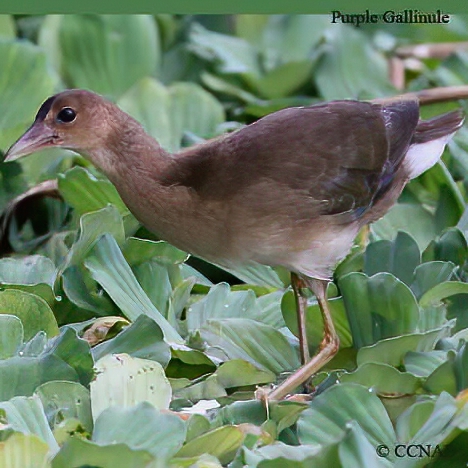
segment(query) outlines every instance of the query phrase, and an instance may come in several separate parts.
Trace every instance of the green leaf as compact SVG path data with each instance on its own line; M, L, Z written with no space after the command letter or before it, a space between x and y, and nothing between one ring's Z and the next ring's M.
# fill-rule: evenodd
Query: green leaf
M255 106L263 106L265 102L258 98L252 93L247 91L239 85L234 84L226 79L221 78L205 71L201 72L201 80L205 86L214 91L240 100ZM284 106L279 107L283 108Z
M244 30L246 38L236 37L207 30L196 23L192 28L190 38L190 47L200 57L213 62L219 73L230 76L234 74L240 76L247 85L266 98L272 99L287 96L306 82L314 64L314 60L318 55L313 48L322 37L327 24L323 17L280 15L263 19L246 16L237 19L240 29ZM225 91L249 102L256 100L246 96L247 92L229 82L226 86L221 85ZM252 30L252 22L258 22L262 29ZM218 89L222 81L217 82ZM255 36L257 40L251 41ZM237 87L237 92L232 89Z
M430 445L432 447L448 443L458 432L458 427L466 422L466 406L461 405L452 397L446 393L442 393L437 399L435 403L431 415L427 418L427 408L425 408L424 414L422 420L426 419L420 427L409 440L405 440L407 445L414 444ZM405 433L409 435L413 433L415 429L405 430L402 427L406 421L396 423L400 433ZM424 460L421 460L417 466L423 466ZM406 414L403 418L407 420Z
M226 464L232 460L236 452L241 445L244 439L244 434L238 427L230 426L224 426L208 432L187 442L179 451L175 456L186 458L199 456L206 453L217 457L224 466Z
M465 81L468 74L468 55L463 51L458 51L456 54L452 54L435 69L432 74L432 79L444 86L462 85Z
M365 97L372 98L388 95L393 91L389 81L387 62L384 56L373 47L365 34L349 26L336 25L328 30L329 34L325 52L318 64L315 73L315 79L321 95L325 100Z
M455 358L454 365L455 374L457 382L457 387L458 393L468 388L468 347L465 342L461 347L457 354Z
M93 426L93 422L91 412L91 404L89 391L79 383L67 381L51 381L41 385L36 389L35 393L40 399L44 408L45 413L50 424L54 428L64 420L76 418L86 430L91 433Z
M23 326L24 334L24 340L28 341L40 331L44 331L50 338L57 335L59 331L56 320L52 311L46 301L40 297L21 290L7 289L0 292L0 314L13 314L20 318Z
M463 294L468 293L468 283L465 283L457 281L446 281L446 282L438 284L432 288L428 291L421 297L420 302L421 307L426 307L435 304L439 303L443 299L458 294Z
M139 468L146 467L154 459L148 452L139 450L134 450L122 443L103 446L98 445L90 441L74 436L62 446L60 451L54 458L52 462L52 468L79 468L88 467L113 468L120 466L127 468Z
M49 460L49 445L45 442L35 435L27 435L19 433L15 433L9 437L6 441L0 444L0 466L11 468L51 468Z
M407 352L413 351L424 352L433 350L437 341L450 335L450 329L452 324L448 323L447 325L441 328L421 333L415 333L407 335L399 336L382 340L370 346L360 348L357 355L357 364L360 366L367 362L379 362L388 364L392 366L397 367L401 365Z
M396 277L408 285L412 283L414 269L421 263L421 255L416 241L408 234L400 231L394 241L382 240L369 244L365 252L364 259L364 272L369 276L382 272L392 273Z
M247 40L259 49L267 69L271 69L279 63L300 61L309 58L313 49L323 37L326 30L330 25L328 18L324 15L236 15L236 31L237 35Z
M336 466L339 460L334 446L330 451L328 447L323 450L315 446L305 445L295 446L287 445L281 442L276 442L254 450L250 451L243 449L245 461L249 466L260 468L280 468L286 466L289 468L307 468L311 466Z
M38 396L35 395L31 397L23 397L21 396L13 398L11 400L0 403L0 409L4 411L6 416L6 420L9 426L14 430L22 433L28 435L32 434L36 435L48 443L51 452L54 453L58 451L59 447L52 433L47 420L42 402Z
M119 244L123 243L125 239L124 227L121 216L117 209L114 205L109 205L104 208L92 212L86 213L80 217L80 228L78 238L73 244L67 256L65 263L62 267L62 270L70 266L80 264L92 248L97 240L103 235L107 233L113 236Z
M19 289L35 294L41 297L51 304L54 299L53 287L56 275L55 266L49 258L39 255L32 255L28 256L15 258L4 258L0 259L0 283L5 287Z
M225 120L225 116L223 107L213 96L198 85L194 83L181 83L172 84L169 88L170 96L170 115L172 132L175 136L180 135L177 144L180 145L180 139L186 131L201 137L211 137L214 133L218 125L222 124Z
M107 316L114 315L118 312L115 304L111 301L107 295L103 295L100 287L92 278L90 273L82 266L70 266L61 274L62 287L67 299L69 299L74 306L89 311L98 316Z
M176 397L194 402L202 400L213 400L228 396L227 393L218 380L216 375L211 375L206 378L186 387L178 389L175 393Z
M190 299L190 295L194 285L196 282L196 278L192 277L189 277L178 284L173 290L169 299L168 309L167 313L170 318L174 321L181 318L185 308L188 303Z
M133 406L143 401L147 401L159 409L168 409L171 398L171 387L165 375L163 368L158 362L139 358L134 358L126 354L106 355L96 363L97 376L90 386L93 419L96 421L99 416L105 409L115 406L126 408Z
M135 450L145 450L162 462L175 454L181 447L185 440L186 430L185 424L178 416L167 413L161 413L153 406L147 402L142 402L132 408L126 408L112 407L105 410L100 414L96 421L93 433L93 441L101 445L108 445L122 443Z
M211 427L210 423L207 418L206 418L200 414L194 414L187 420L186 437L187 442L209 431Z
M168 376L172 378L181 378L190 379L199 377L213 372L216 370L216 366L213 361L206 354L201 351L181 345L174 345L171 349L172 358L166 370Z
M419 309L413 294L406 285L389 273L379 273L370 278L361 273L350 273L340 278L339 283L341 289L355 347L359 348L370 345L381 339L410 333L416 331L419 318Z
M255 263L253 264L229 268L222 266L220 267L222 268L246 283L261 286L267 286L275 288L284 288L285 284L275 270L271 267Z
M291 94L308 80L312 69L315 64L315 60L309 59L295 62L291 62L283 64L265 74L262 78L255 82L255 86L264 97L271 99L275 99L282 98Z
M256 385L270 383L275 381L275 374L268 371L259 369L250 363L242 360L233 359L222 364L218 369L216 373L218 381L224 388L240 387L250 385Z
M445 231L437 238L430 243L423 255L424 261L436 260L452 262L456 265L463 266L468 256L468 251L467 240L461 231L457 228L452 228Z
M407 372L401 372L393 367L383 363L367 362L357 368L354 372L342 374L339 379L343 383L356 383L371 388L380 395L384 394L387 396L397 395L414 394L420 387L419 379L415 376Z
M306 408L305 404L300 403L296 403L285 401L281 402L278 402L270 407L270 418L277 423L277 430L279 435L284 429L288 428L296 423L299 416Z
M450 280L454 273L455 265L449 262L434 261L421 264L414 270L414 279L411 288L417 299L420 300L423 295L431 289L439 284L443 283Z
M165 367L168 363L171 357L169 345L165 342L161 329L154 320L145 315L141 315L129 326L124 328L118 335L113 338L95 346L92 350L93 357L96 361L105 356L104 355L126 353L133 357L155 360Z
M4 14L0 15L0 37L14 39L16 36L16 30L15 23L13 17L14 16L8 15Z
M340 347L344 348L351 347L353 343L349 324L342 298L334 298L328 300L329 307L331 312L332 319L340 340ZM312 305L308 305L306 312L306 330L309 348L312 351L318 347L323 338L323 320L318 303ZM281 304L284 319L289 329L298 337L298 328L296 304L293 291L288 291L283 296Z
M422 203L427 204L435 209L435 223L439 231L456 224L462 214L464 207L464 199L458 186L453 177L442 160L439 160L434 166L408 185L408 191L415 195L418 200ZM448 102L439 105L439 109L435 106L431 106L431 110L436 113L427 114L422 108L421 119L430 118L458 108L457 104Z
M356 421L351 421L348 425L348 430L343 440L339 446L339 455L343 468L372 468L384 465L376 452L376 446L371 444L367 437L367 435Z
M2 401L7 400L17 395L32 395L35 389L41 384L50 380L63 380L78 381L78 376L76 372L62 360L55 356L47 354L36 358L28 357L20 357L16 356L9 359L0 361L0 398ZM28 379L24 379L25 375L27 375Z
M73 207L80 215L90 212L99 210L106 207L110 204L114 205L122 216L128 215L129 211L123 202L114 186L107 180L102 178L98 179L87 170L79 166L75 166L64 174L58 176L58 187L61 194L67 203Z
M461 171L465 173L468 169L468 160L467 156L468 142L468 129L463 125L456 133L453 138L449 143L450 154L452 155L454 161ZM463 223L466 223L466 217L464 218L462 217L459 222L463 220ZM460 229L465 230L467 228L464 229L461 226Z
M173 291L168 269L166 266L154 261L149 261L134 267L135 277L148 297L160 313L166 318L171 319L168 315L169 302ZM172 325L177 327L177 324L173 321Z
M185 132L189 132L201 137L209 137L214 134L218 126L225 121L224 109L220 103L209 93L195 83L176 83L167 88L152 78L147 77L134 85L118 102L120 107L139 121L148 133L156 139L166 150L174 152L180 149L182 138Z
M229 359L242 359L262 369L278 373L299 368L300 363L297 354L283 334L272 327L252 320L239 318L209 320L201 329L202 338L212 347L220 348L226 354Z
M248 74L254 77L258 77L260 73L259 65L257 61L257 56L253 47L244 39L213 32L206 29L199 24L194 24L190 32L190 46L192 51L202 58L215 62L217 68L220 73L229 73Z
M187 326L189 331L194 331L200 329L207 321L212 319L235 318L244 318L251 317L254 319L258 312L256 305L255 295L252 290L246 291L230 291L230 286L224 283L220 283L212 288L206 296L199 301L191 305L187 311Z
M121 95L140 79L154 74L158 66L160 50L158 33L156 23L150 15L63 15L53 24L45 22L42 27L49 31L41 31L39 42L58 65L68 87L91 89L101 94L116 97Z
M375 393L360 385L348 383L333 386L312 400L308 409L301 413L297 422L298 436L301 444L324 445L339 441L344 437L346 424L353 419L361 428L366 438L373 447L384 444L390 447L394 445L396 439L392 424L382 403Z
M421 377L426 377L428 376L447 359L447 351L435 350L433 351L424 352L408 351L404 357L404 366L406 370L414 375Z
M17 354L17 352L23 343L23 336L24 338L23 327L21 321L18 317L13 315L4 314L0 316L0 359L5 359L13 356Z
M169 265L182 263L187 260L188 254L178 249L165 241L154 241L132 237L128 238L123 246L123 254L128 263L133 267L150 260L154 260L165 265Z
M207 454L201 454L203 455L187 458L175 458L171 460L170 468L207 468L223 468L223 464L222 466L217 458Z
M79 377L80 381L83 385L88 385L93 375L93 361L90 350L89 344L84 340L78 337L75 330L66 326L61 329L60 335L49 341L48 346L47 353L51 353L61 359L74 369Z
M119 99L118 103L119 107L140 122L148 134L157 140L162 147L168 150L178 149L172 147L174 142L173 131L169 114L170 110L170 95L166 87L156 80L147 76L136 83Z
M398 417L396 425L396 431L398 436L398 440L405 443L412 439L417 432L426 422L429 418L434 408L434 400L427 400L425 401L420 401L415 403Z
M34 116L42 102L53 93L56 83L55 77L49 70L44 52L38 47L26 41L11 41L1 39L0 44L0 60L2 64L2 80L0 86L0 107L2 111L0 118L0 148L3 152L21 135L32 122Z
M271 407L268 408L272 412L268 412L265 406L259 399L251 399L253 400L241 401L236 401L219 409L216 415L216 423L219 425L239 425L245 423L250 423L258 426L262 426L269 416L276 421L274 410L281 403L271 402Z
M463 340L463 343L457 351L452 350L448 352L446 361L436 368L427 378L425 385L429 392L436 394L446 392L454 396L468 388L468 353L466 344Z
M381 239L393 240L399 231L406 232L412 236L418 244L420 250L423 251L438 232L436 228L433 216L419 204L401 203L396 203L387 213L383 218L371 225L371 231L376 240Z
M78 338L72 329L65 327L58 336L48 341L44 349L44 336L39 334L28 344L23 349L22 354L0 361L0 401L4 401L18 395L30 396L39 385L48 381L57 380L80 381L86 386L91 379L93 362L88 345L85 341Z
M285 326L282 311L282 305L283 291L279 290L262 295L256 299L256 303L260 311L256 316L256 320L279 329Z
M447 175L450 179L451 184L448 187L445 183L440 183L440 193L435 214L435 221L437 230L442 230L456 225L463 212L464 204L464 200L457 185L453 180L451 175L446 168L442 161L439 161L437 167L444 167Z
M439 394L446 392L452 395L456 395L457 391L457 384L455 375L453 362L454 358L453 352L448 354L448 359L433 371L427 378L424 384L425 389L433 394Z
M92 253L85 262L85 265L91 273L94 279L98 281L122 311L127 318L134 321L140 314L146 314L156 322L162 329L166 340L170 342L182 343L183 341L177 332L159 312L149 299L137 281L118 246L115 240L110 236L106 234L97 242Z

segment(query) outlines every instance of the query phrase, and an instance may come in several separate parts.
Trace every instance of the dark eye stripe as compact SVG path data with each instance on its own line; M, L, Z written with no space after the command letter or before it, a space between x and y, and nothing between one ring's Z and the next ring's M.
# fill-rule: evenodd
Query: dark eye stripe
M36 115L35 120L36 121L40 121L44 120L51 108L54 101L56 97L56 95L49 97L42 105Z

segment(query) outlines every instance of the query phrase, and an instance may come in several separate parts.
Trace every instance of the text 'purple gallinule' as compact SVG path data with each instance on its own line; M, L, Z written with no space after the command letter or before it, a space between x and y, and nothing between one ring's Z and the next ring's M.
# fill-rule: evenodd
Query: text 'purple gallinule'
M456 111L425 121L419 120L419 106L417 97L403 97L380 102L337 101L306 107L283 109L239 130L173 154L166 152L136 121L113 104L96 94L81 90L69 90L51 97L41 107L32 126L8 151L5 160L10 161L46 147L63 147L80 153L105 173L135 216L151 231L181 249L219 265L231 268L254 263L284 266L292 272L292 284L297 298L301 353L305 364L268 395L273 399L281 399L307 379L336 354L339 344L326 299L326 287L335 264L347 254L360 228L382 217L396 201L406 183L438 162L447 142L463 122L462 113ZM324 336L317 354L309 359L304 320L306 299L300 290L305 283L316 295L324 319Z

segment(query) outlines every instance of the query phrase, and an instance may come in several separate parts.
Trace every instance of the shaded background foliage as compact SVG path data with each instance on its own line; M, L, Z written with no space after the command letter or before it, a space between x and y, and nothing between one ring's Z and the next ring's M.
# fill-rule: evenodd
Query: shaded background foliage
M368 245L359 237L351 254L337 268L328 296L341 341L340 353L314 379L316 395L311 402L271 402L267 407L253 397L257 386L268 385L299 366L293 293L289 289L289 273L264 266L230 273L187 255L141 228L109 182L79 155L61 150L45 150L19 162L0 165L0 206L3 212L0 268L0 466L27 467L463 467L468 459L468 131L465 125L450 144L440 163L407 186L397 205L371 228ZM0 16L0 150L4 151L29 126L42 100L65 88L84 87L105 95L137 119L167 149L173 151L238 128L284 106L307 105L329 99L368 99L437 86L468 83L468 52L466 42L451 48L450 54L421 58L410 46L419 43L467 41L467 18L454 16L448 25L368 25L359 29L331 23L323 16ZM308 309L308 333L313 353L322 335L320 313L312 296ZM393 448L397 444L421 444L432 448L431 456L396 458ZM465 105L465 101L423 107L423 118ZM376 447L383 444L391 448L388 458L378 458Z

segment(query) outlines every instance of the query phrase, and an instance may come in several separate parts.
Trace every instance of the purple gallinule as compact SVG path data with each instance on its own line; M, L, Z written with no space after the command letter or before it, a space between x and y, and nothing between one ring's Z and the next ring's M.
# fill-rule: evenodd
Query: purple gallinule
M292 285L297 298L300 346L304 365L269 394L270 399L281 399L304 382L338 352L339 343L326 298L326 288L336 263L348 253L360 228L382 217L396 201L406 183L438 162L447 142L464 121L461 112L455 111L424 121L420 121L418 98L409 96L373 102L335 101L306 107L290 108L273 113L237 131L172 154L166 151L132 118L112 103L91 92L80 90L69 90L48 98L39 110L32 126L6 153L7 162L46 147L63 147L80 153L105 173L135 216L151 231L181 249L219 265L231 268L258 263L284 266L292 272ZM306 301L302 289L305 284L316 295L324 321L324 337L315 356L309 359L304 320Z

